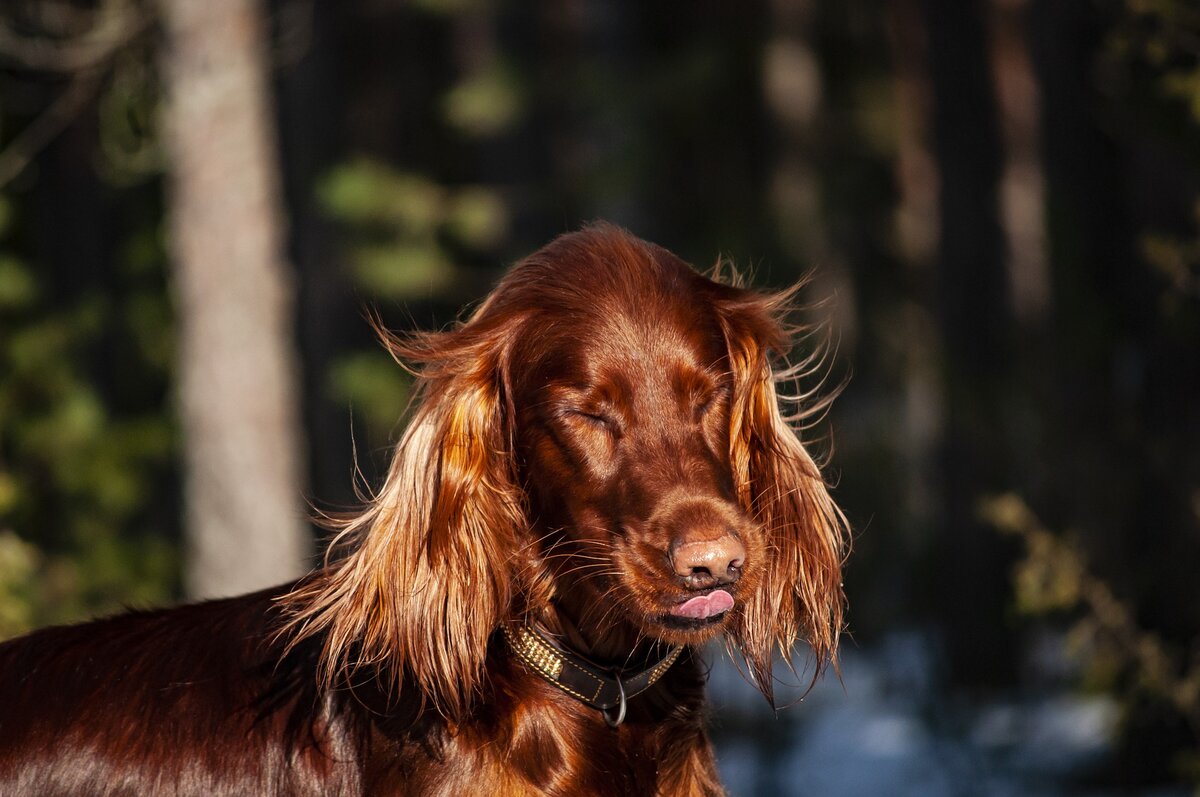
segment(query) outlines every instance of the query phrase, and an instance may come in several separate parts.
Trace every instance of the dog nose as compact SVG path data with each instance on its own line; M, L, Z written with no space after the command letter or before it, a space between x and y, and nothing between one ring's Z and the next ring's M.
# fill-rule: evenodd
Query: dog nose
M685 579L689 587L698 588L734 583L739 578L746 554L743 544L732 534L727 534L711 540L677 542L671 546L671 560L675 573Z

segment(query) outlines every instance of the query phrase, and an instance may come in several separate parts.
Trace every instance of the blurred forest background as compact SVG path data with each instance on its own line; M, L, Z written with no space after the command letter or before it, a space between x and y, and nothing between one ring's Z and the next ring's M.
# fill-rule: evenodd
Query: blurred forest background
M409 381L373 341L363 311L372 306L393 329L443 326L485 293L506 265L589 219L608 218L706 268L723 254L774 287L812 271L841 344L836 372L853 374L815 446L832 452L830 473L858 535L848 571L850 660L881 661L915 638L927 697L912 715L995 761L1033 727L980 706L1057 706L1064 695L1109 708L1098 752L1007 793L1186 793L1200 784L1200 7L1190 0L852 0L504 2L500 0L8 0L0 6L0 637L135 606L241 591L302 572L319 546L305 508L353 506L356 458L366 484L376 483L401 423ZM718 745L748 734L776 758L723 768L733 794L788 793L804 784L772 781L804 728L807 704L764 726L767 708L717 726ZM986 794L970 769L920 793ZM853 671L833 700L855 700Z

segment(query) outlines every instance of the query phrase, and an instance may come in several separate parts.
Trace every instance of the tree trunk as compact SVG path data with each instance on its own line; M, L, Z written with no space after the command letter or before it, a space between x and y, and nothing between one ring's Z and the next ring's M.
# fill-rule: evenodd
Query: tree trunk
M1016 675L1016 646L1005 617L1010 591L1005 562L1011 558L1010 547L977 516L979 499L1008 488L1006 409L1013 362L1011 313L1006 243L1000 220L999 191L1004 153L990 64L984 0L924 0L929 44L929 68L934 101L933 130L940 177L937 281L945 414L941 457L944 521L938 580L947 651L954 677L965 683L1006 686Z
M233 594L266 586L300 574L311 545L299 500L302 444L298 419L291 276L285 262L278 168L268 105L263 29L257 4L250 0L161 0L165 36L163 71L168 91L163 127L170 165L169 216L179 328L179 398L185 442L186 588L192 598Z

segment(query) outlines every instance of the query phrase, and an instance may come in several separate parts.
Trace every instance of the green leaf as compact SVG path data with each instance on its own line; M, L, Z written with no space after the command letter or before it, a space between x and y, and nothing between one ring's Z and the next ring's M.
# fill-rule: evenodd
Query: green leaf
M469 76L446 94L443 101L443 114L447 122L466 134L479 137L493 136L512 129L524 112L525 98L520 81L514 70L502 65L496 65Z
M372 437L383 442L402 416L409 397L411 378L389 357L381 352L364 352L347 357L335 364L330 373L331 391L338 400L349 402L355 413L362 416Z
M29 270L13 258L0 256L0 310L25 308L33 303L37 296L37 286Z
M318 199L334 216L352 223L382 223L416 236L431 235L442 219L446 191L431 180L415 174L396 172L384 165L364 158L332 170L318 186Z
M355 274L361 285L377 297L401 300L434 295L445 291L453 282L454 266L435 243L419 244L399 245L367 246L360 248L355 257Z
M495 191L480 187L462 189L454 195L447 221L447 231L464 244L479 249L485 249L497 246L507 234L509 222L508 212L504 202Z

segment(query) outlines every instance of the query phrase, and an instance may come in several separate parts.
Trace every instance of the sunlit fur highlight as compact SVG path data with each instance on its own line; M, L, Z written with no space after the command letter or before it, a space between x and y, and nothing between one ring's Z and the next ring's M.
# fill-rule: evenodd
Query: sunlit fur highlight
M360 514L341 521L323 570L297 588L284 602L293 613L286 631L294 643L312 636L324 636L321 676L327 685L351 682L364 666L386 679L395 692L407 678L420 685L422 696L448 717L459 717L479 691L488 638L508 614L516 589L537 602L537 579L514 584L519 575L495 563L509 560L526 528L523 494L514 484L511 439L500 394L507 348L515 332L516 318L500 325L470 322L457 331L399 336L381 333L391 355L417 373L412 419L396 450L385 482Z
M808 642L815 660L814 680L827 662L835 662L838 643L843 626L844 602L841 573L849 542L848 522L829 494L819 468L781 412L776 384L794 384L812 376L827 377L826 358L820 349L794 367L773 371L770 359L786 355L795 337L810 330L789 326L786 319L793 311L796 288L773 294L746 293L737 301L724 304L722 316L736 388L731 417L731 460L735 473L739 500L750 515L765 528L771 553L763 583L741 613L731 639L747 660L755 684L773 704L772 655L777 651L789 662L798 638ZM825 411L833 393L798 409L791 421L797 425ZM813 399L812 390L797 398Z

